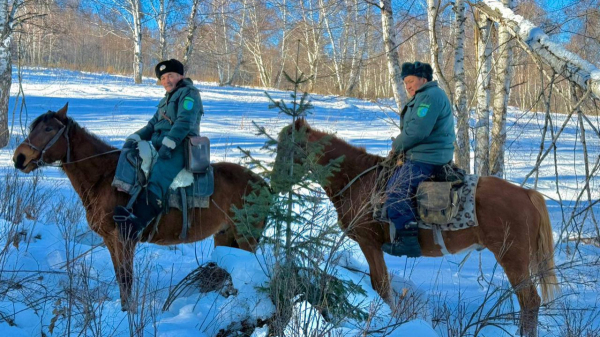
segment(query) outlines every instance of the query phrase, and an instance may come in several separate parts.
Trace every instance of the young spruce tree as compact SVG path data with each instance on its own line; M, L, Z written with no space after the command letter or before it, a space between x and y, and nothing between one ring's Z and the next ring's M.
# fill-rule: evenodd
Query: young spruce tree
M343 157L321 166L318 161L328 140L308 143L306 127L296 128L296 120L305 118L313 107L306 92L299 95L298 90L301 85L310 79L301 74L294 79L284 72L285 78L294 86L290 103L275 100L265 92L270 101L269 108L274 109L290 117L291 124L283 129L277 138L271 136L264 127L253 122L257 130L257 135L268 138L262 149L276 156L275 162L267 162L254 158L248 150L240 149L252 169L259 172L270 182L271 188L256 186L254 191L246 197L246 207L235 210L234 218L239 232L250 235L253 222L266 217L268 221L260 244L272 246L274 259L269 268L270 283L268 290L276 307L276 313L271 325L273 333L280 336L293 313L294 304L304 299L320 311L325 319L335 326L347 319L364 320L368 316L364 309L348 300L358 294L365 294L363 289L351 282L336 278L332 259L339 248L342 234L335 220L335 215L323 201L322 192L315 190L316 185L326 185L329 177L338 169Z

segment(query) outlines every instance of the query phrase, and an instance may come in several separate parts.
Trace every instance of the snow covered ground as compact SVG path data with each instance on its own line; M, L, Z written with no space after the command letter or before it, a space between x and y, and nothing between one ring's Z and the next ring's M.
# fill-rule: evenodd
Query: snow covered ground
M38 186L44 193L33 213L42 215L22 217L15 223L0 218L0 277L7 287L12 281L21 283L0 300L0 336L78 335L93 336L129 336L131 331L142 331L149 336L214 336L220 330L247 320L267 319L275 308L262 289L269 280L263 271L268 252L259 251L257 255L230 248L213 248L212 238L199 243L167 247L143 244L137 250L135 264L144 303L135 315L121 312L118 290L110 258L99 237L89 230L80 204L69 182L59 168L41 169ZM360 285L368 295L356 299L368 306L379 307L368 329L376 335L455 336L459 335L510 336L518 332L515 321L498 321L492 317L518 311L515 296L498 308L494 307L503 289L510 290L507 279L489 251L434 258L409 259L386 256L386 262L393 275L393 287L400 291L405 288L413 290L423 304L414 320L393 329L382 329L394 322L389 316L389 309L374 292L367 276L368 266L358 247L348 239L337 274ZM15 173L11 159L15 146L23 139L30 121L48 110L57 110L69 102L69 116L113 146L120 146L127 135L145 125L165 91L151 79L146 79L143 85L133 85L127 77L62 70L24 69L22 84L27 110L13 111L9 117L12 129L10 146L0 150L0 171L3 186L17 179L18 185L25 189L33 183L35 176ZM200 89L205 112L200 131L211 139L212 160L238 162L241 155L237 146L259 153L265 140L256 136L252 121L264 126L274 135L290 121L269 108L264 89L215 86L210 83L196 83ZM557 245L556 256L562 292L560 299L540 313L540 336L566 335L566 320L581 327L580 333L600 330L600 298L598 290L600 248L563 242ZM307 120L314 128L333 132L353 144L365 147L369 153L386 155L397 130L391 123L392 114L381 105L358 99L316 95L311 97L315 108ZM508 121L507 179L519 184L535 164L544 116L510 109ZM569 216L585 180L583 157L577 124L571 120L558 143L559 190L565 217ZM165 312L161 309L170 289L198 266L212 260L230 273L238 295L226 298L216 293L185 292ZM556 240L561 236L563 217L555 182L553 160L549 156L542 166L537 189L546 195ZM330 330L332 335L349 336L361 334L367 323L349 320L333 328L312 315L311 326ZM588 236L597 231L592 220L578 217L575 224ZM590 137L587 142L591 166L600 151L600 140ZM81 296L77 301L66 301L65 289L79 289ZM600 181L591 180L593 201L600 197ZM289 92L266 89L276 99L289 99ZM305 302L300 302L296 309L304 313L315 311ZM7 234L24 231L18 245ZM253 336L266 336L265 330L256 329ZM554 115L555 124L561 125L564 117ZM11 92L13 99L18 89L16 82ZM594 204L596 216L600 213L600 204ZM489 326L474 323L488 319ZM598 129L598 117L591 118ZM578 211L586 206L585 198Z

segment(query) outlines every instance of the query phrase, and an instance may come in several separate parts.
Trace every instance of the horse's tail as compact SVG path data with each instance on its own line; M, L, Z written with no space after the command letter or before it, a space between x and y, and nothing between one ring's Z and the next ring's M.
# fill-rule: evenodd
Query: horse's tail
M540 219L538 236L537 241L538 248L534 255L531 268L534 276L538 275L542 294L542 300L546 303L554 299L559 290L559 288L555 272L554 251L553 235L549 215L544 198L540 193L534 190L529 190L528 195L532 203L540 214Z

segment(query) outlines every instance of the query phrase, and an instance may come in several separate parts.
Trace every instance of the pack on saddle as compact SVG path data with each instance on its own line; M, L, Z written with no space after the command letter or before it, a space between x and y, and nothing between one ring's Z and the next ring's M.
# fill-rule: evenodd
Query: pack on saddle
M449 254L443 240L441 231L453 231L478 226L476 215L475 204L475 196L479 175L467 175L465 171L450 163L445 165L428 179L419 184L415 195L416 203L416 214L418 228L432 230L435 243L440 246L443 254ZM390 237L395 238L395 227L388 217L385 205L385 186L388 179L395 167L386 167L379 173L377 193L372 195L373 215L374 219L390 224Z
M162 214L168 213L170 208L176 208L182 211L183 217L182 229L179 238L185 240L190 224L188 213L192 208L208 208L210 196L214 193L214 178L213 169L210 163L210 140L206 137L196 136L185 139L185 166L175 178L169 188L169 192L162 204L162 212L154 219L152 228L146 236L140 237L141 241L150 241L155 233ZM152 168L158 157L158 153L149 141L140 141L135 148L124 148L121 153L112 185L120 191L126 192L131 196L126 208L131 209L139 194L145 190L149 178L152 173ZM115 215L115 221L119 221L119 215Z

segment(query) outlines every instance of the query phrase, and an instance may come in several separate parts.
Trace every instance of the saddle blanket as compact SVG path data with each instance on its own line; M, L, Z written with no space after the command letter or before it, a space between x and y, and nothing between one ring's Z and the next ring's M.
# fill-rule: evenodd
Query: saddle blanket
M209 206L209 200L214 191L214 177L213 168L210 166L206 173L193 175L184 168L180 171L173 181L169 188L168 201L169 207L182 210L182 200L185 199L187 204L187 208L193 208L197 207L206 208ZM146 182L157 157L157 152L150 142L145 141L137 142L137 151L130 151L121 157L112 185L117 188L128 193L132 192L135 185L139 183L138 174L143 174ZM141 160L139 167L142 173L136 173L136 164L138 155ZM128 163L122 163L121 160L126 160Z
M476 215L475 200L477 187L479 176L477 175L465 175L464 183L459 192L460 200L458 205L459 209L456 216L449 223L442 225L426 223L418 219L418 224L419 228L431 230L436 229L443 231L454 231L478 226L478 221Z

